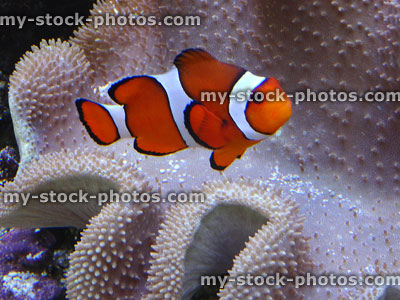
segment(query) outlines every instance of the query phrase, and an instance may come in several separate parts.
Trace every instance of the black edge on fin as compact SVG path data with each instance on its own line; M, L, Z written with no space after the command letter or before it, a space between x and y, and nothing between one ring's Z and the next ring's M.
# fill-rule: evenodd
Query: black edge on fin
M201 48L189 48L182 51L176 56L173 62L173 64L177 67L179 67L181 65L181 61L183 57L191 53L199 55L199 54L203 54L208 55L212 58L214 58L213 56L203 49Z
M121 105L123 105L116 100L115 95L115 90L121 85L129 81L135 77L135 76L131 77L127 77L120 80L112 84L110 88L108 90L108 94L112 100Z
M108 94L112 100L121 105L122 105L115 97L115 92L118 87L127 82L131 80L133 80L140 77L147 77L152 78L151 76L141 75L137 76L134 76L126 77L112 84L110 88L108 90Z
M213 151L210 157L210 164L212 168L218 171L223 171L228 167L226 166L221 166L217 165L214 159L214 153Z
M118 128L109 112L100 104L90 100L82 98L79 98L75 100L75 104L77 108L79 114L79 118L80 120L83 124L87 131L89 135L94 141L100 145L109 145L116 141L120 139L120 134ZM111 143L106 143L100 140L93 132L88 124L84 118L84 115L82 109L82 104L85 102L91 102L97 105L102 107L107 113L110 117L113 122L118 134L117 139L116 139Z
M142 154L156 156L163 156L175 153L175 152L179 151L179 150L167 153L162 153L150 151L145 150L139 147L137 143L137 139L135 139L134 144L133 146L136 151Z

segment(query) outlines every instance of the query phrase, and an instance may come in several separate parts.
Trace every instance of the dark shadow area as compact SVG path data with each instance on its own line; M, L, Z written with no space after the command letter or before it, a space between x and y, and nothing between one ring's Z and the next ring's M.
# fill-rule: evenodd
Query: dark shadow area
M73 16L77 13L80 16L88 16L90 10L95 2L94 0L61 0L57 1L47 0L2 0L0 3L0 100L0 150L6 146L10 146L17 149L8 104L8 91L9 77L13 72L15 65L26 51L30 50L32 45L38 45L42 39L60 38L66 41L77 27L64 25L60 26L39 26L33 22L26 21L20 30L16 21L15 25L7 25L10 19L3 18L6 16L34 18L38 16L45 16L48 14L53 17L58 16Z

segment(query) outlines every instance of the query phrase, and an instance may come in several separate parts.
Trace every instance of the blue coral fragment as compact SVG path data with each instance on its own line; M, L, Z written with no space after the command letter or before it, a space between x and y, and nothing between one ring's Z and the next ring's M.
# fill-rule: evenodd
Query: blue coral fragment
M62 294L63 289L59 284L57 280L48 275L46 271L53 257L51 248L56 244L56 239L49 231L36 229L12 229L8 231L4 230L0 236L0 299L15 300L27 300L31 299L38 300L50 300L55 299Z
M4 179L5 180L11 180L15 175L17 171L18 167L18 161L17 154L16 150L8 146L0 150L0 181Z

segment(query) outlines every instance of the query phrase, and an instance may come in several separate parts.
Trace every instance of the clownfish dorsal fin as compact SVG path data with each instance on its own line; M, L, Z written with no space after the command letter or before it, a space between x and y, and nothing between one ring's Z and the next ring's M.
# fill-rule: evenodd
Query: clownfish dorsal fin
M110 98L114 100L117 104L122 105L127 104L133 100L137 99L140 92L140 86L136 83L138 83L137 78L145 78L148 76L133 76L131 77L127 77L120 80L112 84L108 91Z
M205 147L212 149L217 149L223 147L228 141L224 138L223 131L223 121L213 113L208 110L205 106L198 102L194 101L189 105L186 108L184 112L185 116L185 125L188 130L197 143Z
M175 58L174 63L178 70L181 84L186 94L194 100L201 101L203 92L208 92L223 93L228 96L233 87L239 78L244 74L246 70L237 66L221 62L205 51L197 48L198 49L188 49L183 51ZM209 102L203 101L202 102L208 109L220 117L227 113L228 109L228 97L226 97L224 105L221 105L220 98L217 97L216 101Z
M79 115L81 121L94 141L101 145L108 145L113 143L120 139L120 135L117 127L112 117L106 108L100 104L92 101L80 98L75 101L75 102Z

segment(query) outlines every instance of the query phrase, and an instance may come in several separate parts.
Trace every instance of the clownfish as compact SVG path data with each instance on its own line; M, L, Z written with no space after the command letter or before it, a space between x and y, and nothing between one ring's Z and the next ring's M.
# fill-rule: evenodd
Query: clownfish
M109 145L122 138L135 138L134 147L139 153L158 156L167 155L194 146L202 146L213 150L210 159L211 167L217 170L225 170L236 158L240 158L248 147L255 145L268 136L273 134L291 117L291 103L275 78L257 76L238 66L221 62L202 49L186 49L176 56L173 69L163 74L150 76L146 75L127 77L111 85L108 91L109 96L115 101L117 105L104 105L85 99L80 98L75 101L80 119L91 137L100 145ZM256 93L266 96L256 102ZM215 95L214 99L204 99L206 95Z

